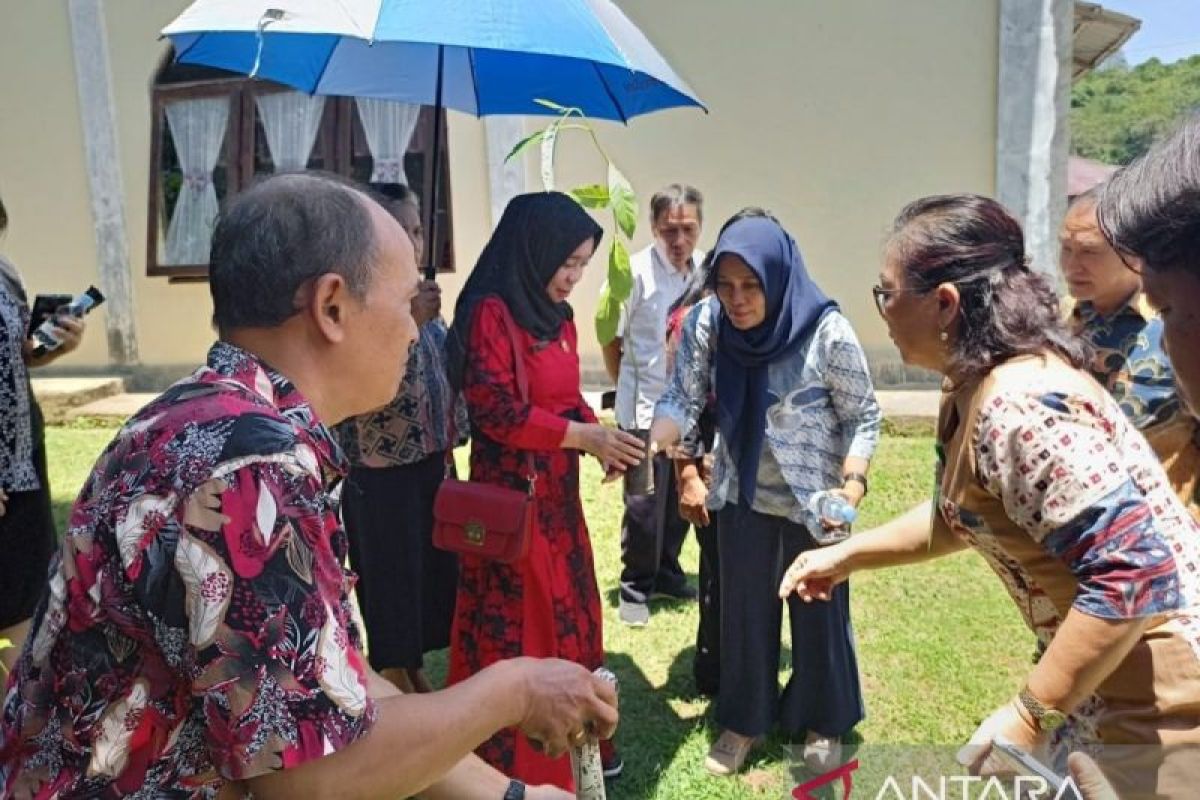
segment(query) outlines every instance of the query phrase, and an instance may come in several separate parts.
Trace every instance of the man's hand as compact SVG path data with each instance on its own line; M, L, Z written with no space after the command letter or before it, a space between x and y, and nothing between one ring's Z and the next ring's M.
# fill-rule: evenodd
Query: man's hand
M575 800L576 795L552 785L528 786L525 795L526 800Z
M602 739L612 738L618 721L616 688L610 683L594 675L582 666L565 660L521 658L516 660L525 684L526 706L518 727L536 745L552 758L560 756L585 732Z
M1094 761L1082 752L1074 752L1068 758L1068 771L1078 788L1083 800L1119 800L1118 795L1103 773Z
M620 365L623 354L623 338L617 337L607 344L602 347L602 354L606 370L613 384L615 385L619 382Z
M420 284L417 296L412 300L411 311L415 321L419 327L436 318L441 313L441 289L437 282L425 280Z
M679 484L679 514L684 520L698 527L707 527L710 523L710 519L706 504L708 489L703 479L696 473L680 479Z

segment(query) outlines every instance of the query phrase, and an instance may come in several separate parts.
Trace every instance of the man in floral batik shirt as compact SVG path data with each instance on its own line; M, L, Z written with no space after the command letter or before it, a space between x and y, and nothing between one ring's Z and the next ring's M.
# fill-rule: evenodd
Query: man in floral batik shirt
M605 735L616 724L612 692L577 665L555 661L510 661L450 691L421 696L400 694L367 668L347 599L355 578L343 568L347 541L338 521L338 497L346 460L324 425L382 405L395 395L416 328L408 310L418 282L411 244L394 220L367 196L328 177L291 174L269 179L232 200L214 233L210 273L219 339L205 365L134 416L101 457L81 492L24 651L9 683L0 720L0 797L236 797L249 790L257 797L388 796L565 798L557 789L515 785L468 753L500 727L518 726L557 753L592 723Z
M1163 344L1164 323L1143 295L1141 278L1104 239L1097 216L1095 189L1074 198L1060 230L1061 268L1070 294L1076 302L1070 316L1071 330L1091 344L1095 351L1088 371L1117 401L1124 413L1146 438L1166 470L1171 486L1195 518L1200 519L1200 508L1196 495L1200 456L1200 427L1177 392L1175 372Z

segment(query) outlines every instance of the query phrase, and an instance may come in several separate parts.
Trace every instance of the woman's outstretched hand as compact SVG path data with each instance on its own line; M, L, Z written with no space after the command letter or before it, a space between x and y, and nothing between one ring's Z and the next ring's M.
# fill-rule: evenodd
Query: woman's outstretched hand
M825 601L831 599L833 587L849 578L850 570L848 562L847 542L807 551L799 555L785 573L779 588L780 599L786 599L794 592L805 602L811 602L815 599Z
M563 446L582 450L597 457L608 470L615 468L622 471L641 462L645 456L645 446L641 439L629 433L597 423L583 423L571 422Z

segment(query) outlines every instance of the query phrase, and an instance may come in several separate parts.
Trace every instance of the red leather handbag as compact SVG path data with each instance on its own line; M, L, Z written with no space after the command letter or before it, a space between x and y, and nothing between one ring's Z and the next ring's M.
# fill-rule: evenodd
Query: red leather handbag
M534 490L536 479L532 454L526 450L525 461L527 487L524 491L488 483L459 480L451 476L453 453L447 452L447 476L439 487L434 504L433 545L442 550L511 564L524 559L529 550L535 511ZM506 307L502 305L504 322L512 345L519 397L528 403L528 386L523 357L513 320Z

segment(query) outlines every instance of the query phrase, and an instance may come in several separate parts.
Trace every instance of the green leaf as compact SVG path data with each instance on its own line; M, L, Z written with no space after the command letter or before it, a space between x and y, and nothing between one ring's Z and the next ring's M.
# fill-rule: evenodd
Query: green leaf
M608 178L610 202L616 224L627 239L632 239L637 226L638 206L637 199L629 182L619 170L609 161L608 168Z
M608 207L609 201L609 192L605 186L598 184L591 184L576 187L570 190L570 194L585 208L596 209Z
M541 140L547 130L541 129L519 141L512 149L505 159L506 163L514 158L526 149Z
M595 327L599 343L602 347L613 341L616 337L620 316L621 303L612 298L607 285L602 291L598 303L595 318Z
M633 279L628 250L622 241L618 237L614 237L610 248L607 277L609 294L620 306L629 296L632 289Z
M633 280L628 250L620 238L614 237L609 254L607 280L601 292L595 318L597 336L601 346L607 345L615 338L620 318L622 306L631 293Z
M565 114L571 111L571 109L546 99L537 98L533 100L533 102L546 108Z
M550 191L555 188L554 169L554 162L556 143L559 128L564 118L560 117L544 129L544 135L541 142L541 176L545 191Z

